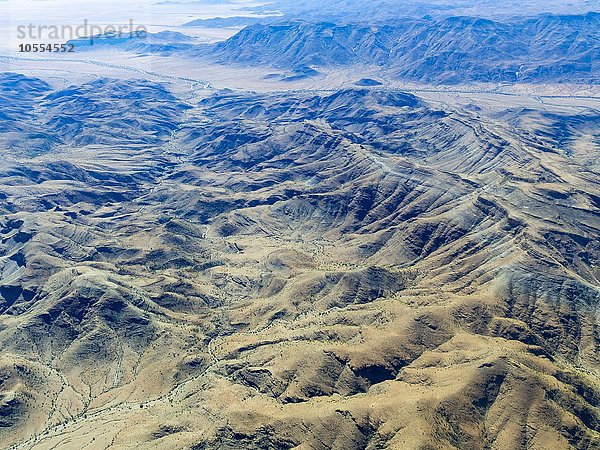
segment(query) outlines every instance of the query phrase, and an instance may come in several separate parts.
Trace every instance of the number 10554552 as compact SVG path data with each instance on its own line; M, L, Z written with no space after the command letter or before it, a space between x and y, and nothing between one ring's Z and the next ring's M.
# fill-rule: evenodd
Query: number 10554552
M19 44L19 52L26 53L45 53L43 52L52 53L71 53L75 51L75 45L71 44L39 44L36 43L32 44Z

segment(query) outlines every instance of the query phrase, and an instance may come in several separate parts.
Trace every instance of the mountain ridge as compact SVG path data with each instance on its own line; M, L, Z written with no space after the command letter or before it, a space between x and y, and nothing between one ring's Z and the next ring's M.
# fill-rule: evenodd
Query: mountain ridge
M28 123L42 124L49 113L58 125L72 118L85 139L65 134L64 144L7 161L0 171L0 350L0 445L35 448L102 446L149 448L289 448L424 447L593 449L600 441L597 311L599 299L598 174L583 164L578 143L593 134L594 112L578 121L558 110L553 114L509 110L493 120L465 109L440 106L401 91L358 89L323 92L259 93L206 89L196 101L184 101L159 82L104 79L54 89L34 78L0 74L15 91L11 100L0 102L0 112L10 111L20 90L38 86L41 107ZM119 116L125 121L138 116L136 136L125 135L118 123L98 119ZM569 124L564 134L556 130L556 124Z
M547 14L531 18L503 22L466 16L454 16L442 19L403 19L370 25L363 23L336 24L332 22L285 21L247 26L227 40L213 44L195 44L183 35L169 41L163 34L126 37L118 41L108 38L97 40L93 48L113 47L141 54L153 54L190 58L237 66L258 66L309 74L302 77L319 75L320 69L334 70L341 67L367 66L390 79L435 84L451 84L475 82L490 83L597 83L600 79L600 13L592 12L582 15L557 15ZM91 47L83 41L80 48L77 40L72 42L82 50Z
M439 21L423 20L405 20L399 24L371 26L365 25L336 25L328 22L312 23L298 22L268 25L251 25L226 41L216 44L211 54L218 62L274 66L287 69L299 66L342 66L354 64L381 66L398 79L435 83L480 82L520 82L581 80L588 82L597 82L600 71L596 64L600 57L598 43L600 39L600 13L589 13L585 15L569 16L544 15L534 19L509 23L496 22L486 19L466 17L453 17ZM555 41L550 43L549 36Z

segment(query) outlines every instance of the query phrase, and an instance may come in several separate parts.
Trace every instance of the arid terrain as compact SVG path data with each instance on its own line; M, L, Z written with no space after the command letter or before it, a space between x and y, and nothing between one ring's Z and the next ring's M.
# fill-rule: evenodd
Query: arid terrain
M178 45L168 51L130 40L126 48L84 50L70 60L0 55L9 66L0 77L0 449L300 449L439 449L600 449L600 97L594 29L587 40L571 34L565 18L551 20L574 52L560 45L561 71L543 71L541 43L536 44L538 62L530 59L532 78L504 80L489 68L473 73L473 54L450 59L421 77L427 66L393 60L378 68L353 61L336 66L331 48L291 51L283 38L255 34L278 25L258 25L211 47L210 53L181 55ZM307 70L305 55L322 55L322 68ZM312 34L314 25L293 24L285 32ZM313 45L319 39L297 36L290 41ZM363 62L373 55L373 47L361 47ZM415 69L412 76L394 69L405 64ZM355 46L357 33L349 32L343 42ZM230 49L238 42L250 62Z
M2 228L2 443L20 448L268 448L593 448L598 442L598 112L590 108L584 113L568 107L510 108L483 116L464 108L451 109L396 90L362 89L280 95L207 90L193 99L176 98L165 85L138 80L94 81L57 92L39 79L4 74L6 105L19 98L22 108L4 108L3 139L22 153L6 160L1 174ZM31 154L31 142L46 151Z

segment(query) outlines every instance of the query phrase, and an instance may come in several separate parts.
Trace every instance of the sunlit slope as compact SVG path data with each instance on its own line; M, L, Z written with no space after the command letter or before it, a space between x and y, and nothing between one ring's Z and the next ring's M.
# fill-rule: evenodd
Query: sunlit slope
M71 41L82 55L93 55L95 51L113 50L145 56L154 55L160 58L172 57L201 64L215 63L233 68L259 67L287 73L282 79L290 82L345 68L364 69L390 80L451 85L473 83L563 83L596 84L600 81L599 61L600 13L590 12L586 14L562 15L546 14L532 17L493 20L463 15L441 18L424 17L417 19L395 15L393 19L377 20L376 15L359 21L356 17L334 21L330 18L305 18L293 21L282 17L267 18L255 24L240 23L244 28L226 40L208 45L180 33L147 33L123 37L105 36L94 41L93 45L86 39Z
M4 163L0 175L0 258L1 438L4 446L20 443L33 448L213 448L595 448L598 444L598 168L572 155L597 151L589 130L574 123L566 142L547 132L549 119L530 112L516 122L510 111L494 120L463 111L435 107L410 94L381 90L350 90L328 93L255 94L208 91L194 104L179 99L161 84L104 80L58 92L36 79L18 81L39 86L39 106L26 122L34 128L50 117L62 141L26 148L27 138L17 140L24 156ZM13 103L2 101L0 114L15 114Z

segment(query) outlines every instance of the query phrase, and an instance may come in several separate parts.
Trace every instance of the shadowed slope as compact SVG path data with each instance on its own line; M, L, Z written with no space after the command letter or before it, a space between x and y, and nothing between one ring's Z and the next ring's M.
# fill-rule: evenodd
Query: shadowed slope
M546 153L547 135L533 139L526 129L448 109L440 110L409 94L375 90L348 90L335 93L270 95L211 92L197 105L148 113L159 137L136 149L97 143L73 151L3 166L1 175L0 266L2 277L0 316L2 443L35 448L101 446L153 448L292 448L303 445L315 448L594 448L598 442L598 238L597 177L560 147ZM110 135L97 118L117 114L120 103L96 103L96 110L81 121L98 136ZM102 84L108 92L143 89L172 98L162 86ZM171 136L161 128L161 114L174 114L179 124ZM54 111L57 121L70 115L66 107Z

